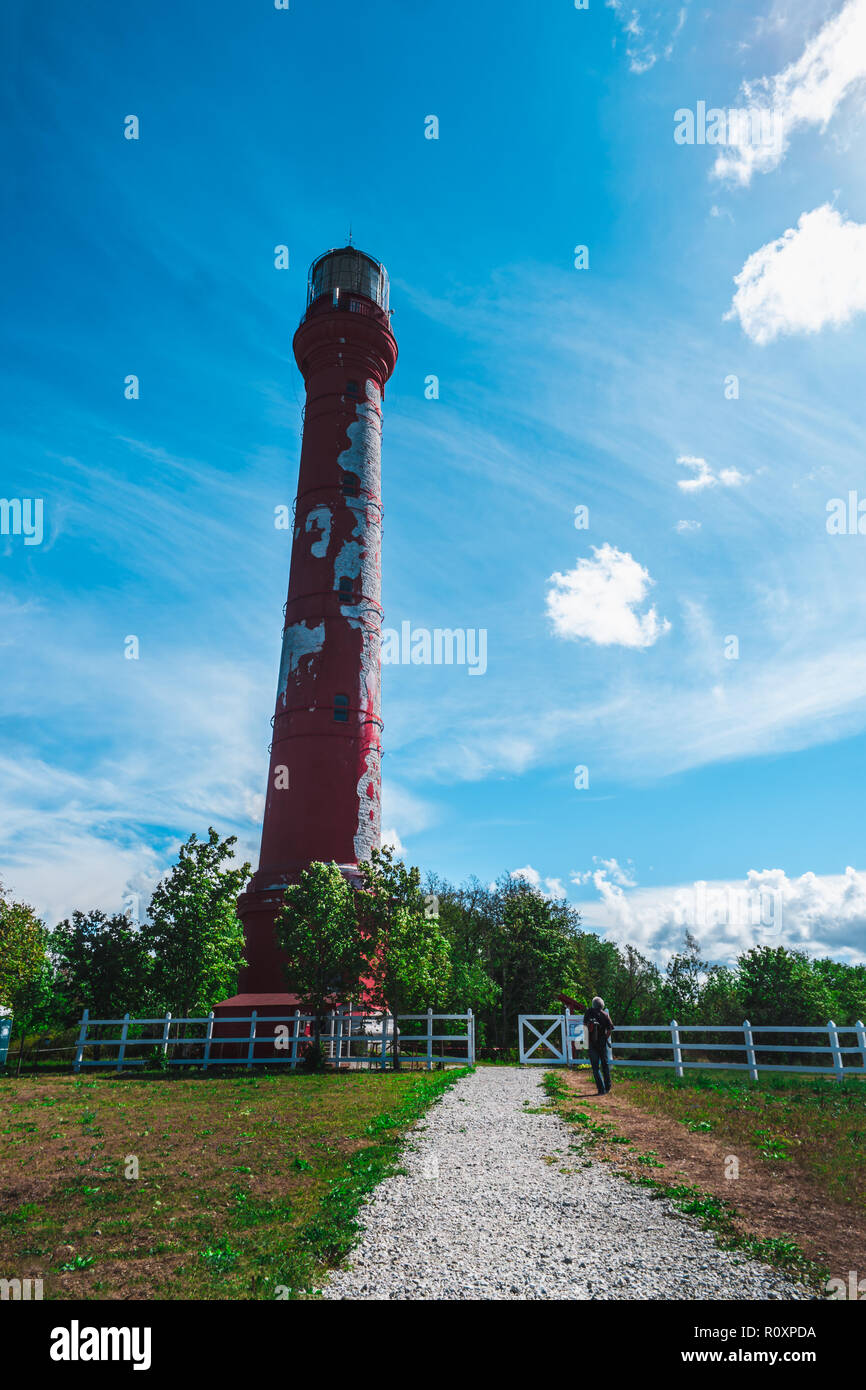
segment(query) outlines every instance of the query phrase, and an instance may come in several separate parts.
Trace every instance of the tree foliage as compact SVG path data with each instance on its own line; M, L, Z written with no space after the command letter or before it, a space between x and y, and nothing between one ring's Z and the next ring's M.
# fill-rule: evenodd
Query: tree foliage
M323 1018L334 1002L344 1003L358 998L363 963L361 934L352 890L337 865L315 862L300 875L300 881L286 890L284 905L276 923L277 941L287 955L286 974L290 987L300 995L305 1010L314 1016L314 1061L318 1062Z
M208 1012L215 1002L236 992L238 972L245 963L243 953L243 931L236 914L236 902L250 875L249 862L236 867L223 867L233 860L234 835L222 840L212 826L205 841L192 834L180 848L178 861L152 894L148 921L141 928L142 941L152 957L151 986L153 1006L161 1012L170 1011L177 1016L191 1016Z
M420 873L417 868L407 869L402 861L394 861L392 850L387 847L381 851L374 849L370 860L359 865L363 886L358 895L358 910L365 941L368 998L373 1005L392 1014L412 1013L441 1008L447 999L451 975L449 944L436 913L421 888ZM396 1027L393 1036L394 1063L399 1067L399 1041Z
M59 1022L69 1024L79 1019L85 1006L94 1018L113 1018L128 1012L134 1015L147 1008L150 961L142 932L124 915L117 914L110 917L98 910L87 912L76 911L54 929L50 937L50 948L55 967L55 1011Z
M43 979L47 966L47 934L45 926L32 907L22 902L14 901L0 884L0 1005L11 1010L13 1014L20 1015L25 999L29 998L38 982Z

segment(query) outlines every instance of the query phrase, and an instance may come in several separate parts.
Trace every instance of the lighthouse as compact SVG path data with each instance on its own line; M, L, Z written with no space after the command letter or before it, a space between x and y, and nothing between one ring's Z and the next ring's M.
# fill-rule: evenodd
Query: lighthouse
M294 511L288 596L285 604L259 867L237 905L245 936L246 968L241 972L236 1007L285 1002L287 985L273 927L287 888L312 861L336 862L349 880L357 879L357 866L380 842L381 754L380 646L381 636L381 446L384 393L397 359L397 345L390 328L389 279L383 264L351 245L323 254L309 271L306 309L293 339L294 355L306 387L299 475Z

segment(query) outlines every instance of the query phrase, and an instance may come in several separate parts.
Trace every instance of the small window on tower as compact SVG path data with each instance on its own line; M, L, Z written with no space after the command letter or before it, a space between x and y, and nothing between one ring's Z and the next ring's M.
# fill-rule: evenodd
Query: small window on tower
M334 696L334 721L339 722L348 722L349 714L349 696L341 693Z
M346 393L353 396L358 396L358 385L357 381L351 380L346 382Z
M352 579L347 576L341 576L339 583L339 594L341 603L351 603L354 598L354 584Z
M356 474L352 472L343 472L341 484L343 495L348 498L357 498L360 494L360 477Z

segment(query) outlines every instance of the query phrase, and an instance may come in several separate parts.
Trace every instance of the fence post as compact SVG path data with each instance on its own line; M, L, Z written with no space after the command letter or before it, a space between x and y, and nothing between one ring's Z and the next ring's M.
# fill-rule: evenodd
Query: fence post
M300 1009L296 1007L294 1018L294 1029L292 1039L292 1044L290 1065L292 1070L296 1069L297 1063L300 1020Z
M213 1032L214 1018L214 1013L212 1009L208 1015L208 1024L206 1032L205 1043L203 1057L203 1071L208 1069Z
M247 1069L251 1068L253 1064L254 1051L256 1036L257 1014L257 1010L253 1009L251 1014L250 1027L250 1039L248 1047L247 1065Z
M568 1020L569 1010L567 1005L565 1011L560 1017L562 1041L562 1054L564 1063L568 1066L570 1047L568 1036Z
M116 1068L117 1072L122 1072L124 1064L126 1047L130 1017L129 1012L126 1012L123 1019L122 1029Z
M168 1055L169 1035L172 1016L170 1012L167 1012L164 1023L162 1045L162 1055L167 1061Z
M468 1052L469 1062L471 1066L475 1066L475 1021L473 1012L470 1008L468 1011L468 1024L469 1046Z
M751 1024L749 1020L745 1020L743 1024L744 1040L750 1079L754 1081L758 1081L758 1068L756 1060L754 1041Z
M856 1026L858 1043L861 1053L862 1070L866 1071L866 1028L862 1020L856 1020Z
M383 1072L386 1068L387 1025L388 1014L383 1012L381 1035L381 1058L380 1067Z
M830 1020L827 1026L828 1035L833 1054L833 1064L836 1077L840 1081L844 1079L844 1066L842 1054L840 1050L840 1045L837 1027L834 1021Z
M672 1020L670 1025L672 1040L672 1047L675 1070L675 1075L679 1078L683 1077L684 1073L678 1024L676 1020Z
M433 1015L432 1008L428 1007L427 1014L427 1052L426 1069L431 1072L433 1063Z
M89 1010L85 1008L82 1015L73 1068L74 1073L78 1073L81 1067L87 1032L88 1028Z

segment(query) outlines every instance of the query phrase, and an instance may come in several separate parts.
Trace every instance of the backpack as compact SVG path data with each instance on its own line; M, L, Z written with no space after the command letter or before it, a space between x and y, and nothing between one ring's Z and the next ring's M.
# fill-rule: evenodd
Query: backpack
M601 1010L591 1009L587 1011L587 1021L589 1044L595 1047L601 1047L611 1035L612 1029Z

